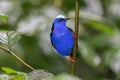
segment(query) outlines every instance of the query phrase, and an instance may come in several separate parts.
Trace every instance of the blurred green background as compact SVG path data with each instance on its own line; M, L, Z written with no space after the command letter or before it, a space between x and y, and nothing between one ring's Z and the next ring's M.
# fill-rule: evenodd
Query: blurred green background
M37 69L45 69L49 71L54 74L59 74L65 72L69 73L70 72L71 64L68 58L63 57L58 54L53 48L51 45L50 40L50 36L49 35L51 31L52 23L53 19L58 15L61 14L71 18L71 20L67 22L67 25L73 29L74 29L75 5L75 0L0 0L0 13L8 15L7 20L7 24L1 21L0 19L0 30L11 30L19 32L22 36L22 37L19 42L12 47L12 50L25 61L32 66ZM84 80L120 80L120 0L79 0L80 2L80 9L79 36L79 49L80 57L77 58L76 71L76 76L77 76ZM31 71L18 62L11 56L0 50L0 67L4 67L3 66L12 68L19 71L27 72Z

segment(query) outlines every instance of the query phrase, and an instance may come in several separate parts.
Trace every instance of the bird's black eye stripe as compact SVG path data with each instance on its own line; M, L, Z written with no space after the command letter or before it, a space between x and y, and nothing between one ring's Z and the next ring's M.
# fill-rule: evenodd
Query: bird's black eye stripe
M61 22L65 19L58 19L58 22Z

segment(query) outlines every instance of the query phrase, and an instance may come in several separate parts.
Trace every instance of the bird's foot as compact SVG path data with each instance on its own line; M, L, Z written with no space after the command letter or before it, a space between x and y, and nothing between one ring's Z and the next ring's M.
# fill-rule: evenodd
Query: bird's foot
M77 35L75 34L73 34L73 38L77 38Z
M77 61L72 57L70 55L70 61L74 63Z

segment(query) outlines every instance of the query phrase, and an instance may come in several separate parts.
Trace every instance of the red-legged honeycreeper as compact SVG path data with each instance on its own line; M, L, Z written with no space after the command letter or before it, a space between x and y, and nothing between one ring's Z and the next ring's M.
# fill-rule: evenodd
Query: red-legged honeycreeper
M69 56L71 61L74 62L75 62L75 59L72 58L73 53L74 41L75 36L72 30L71 28L70 30L70 28L66 26L66 21L70 19L71 18L65 18L65 16L61 15L58 16L54 19L53 24L51 30L51 32L50 36L51 42L53 46L57 51L60 55L65 56Z

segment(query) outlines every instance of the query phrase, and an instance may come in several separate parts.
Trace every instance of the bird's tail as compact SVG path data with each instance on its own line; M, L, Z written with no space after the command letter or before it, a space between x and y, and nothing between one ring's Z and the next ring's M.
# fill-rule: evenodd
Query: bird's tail
M71 62L76 62L76 61L73 57L73 50L71 54L70 53L70 58ZM78 43L77 46L77 50L76 57L79 57L80 55L78 51Z

